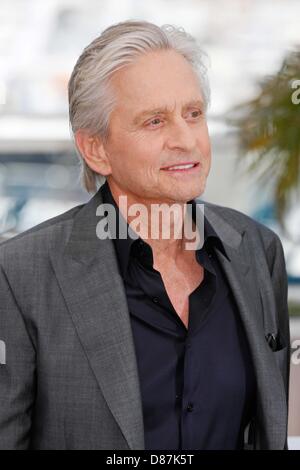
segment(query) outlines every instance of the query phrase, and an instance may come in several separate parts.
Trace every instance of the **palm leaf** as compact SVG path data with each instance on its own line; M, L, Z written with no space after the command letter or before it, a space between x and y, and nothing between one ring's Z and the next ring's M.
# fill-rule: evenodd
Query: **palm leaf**
M291 200L291 196L296 192L299 196L300 170L300 106L292 103L292 95L294 91L292 84L295 79L300 79L300 46L297 50L290 52L284 60L278 73L273 76L268 76L259 84L260 88L258 96L248 102L238 106L233 109L227 121L236 128L239 142L239 148L238 165L243 164L245 171L256 175L258 184L264 185L269 178L274 179L274 199L279 222L284 226L284 214Z

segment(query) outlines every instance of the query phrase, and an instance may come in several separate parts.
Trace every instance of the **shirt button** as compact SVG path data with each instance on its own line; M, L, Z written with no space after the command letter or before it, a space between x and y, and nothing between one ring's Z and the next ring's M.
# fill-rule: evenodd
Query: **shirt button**
M152 299L154 303L158 303L159 301L160 300L156 297L152 297L154 298Z
M189 403L187 406L187 410L188 412L192 412L194 407L192 403Z

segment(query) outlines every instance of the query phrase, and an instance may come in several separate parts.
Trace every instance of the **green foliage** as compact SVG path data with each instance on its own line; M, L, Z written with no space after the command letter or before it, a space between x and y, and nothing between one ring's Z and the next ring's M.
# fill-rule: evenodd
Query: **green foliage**
M229 120L237 129L241 153L238 158L246 162L247 171L255 173L259 182L263 184L270 178L274 179L274 198L279 222L283 225L283 215L289 204L293 194L299 197L300 167L300 105L292 103L292 94L296 91L292 87L293 82L300 79L300 49L289 53L285 59L277 75L267 77L259 84L260 90L256 98L235 108Z

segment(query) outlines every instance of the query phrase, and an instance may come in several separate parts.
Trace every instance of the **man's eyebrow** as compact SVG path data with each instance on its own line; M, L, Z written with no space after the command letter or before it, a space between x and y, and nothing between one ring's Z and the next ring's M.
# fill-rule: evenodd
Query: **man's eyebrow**
M173 112L174 108L172 109L166 106L162 107L158 107L142 111L136 115L133 121L134 125L138 123L143 119L147 118L149 116L159 114L169 114ZM196 99L188 102L184 104L183 109L184 109L188 108L192 106L196 106L202 108L204 108L204 104L202 100L200 99Z

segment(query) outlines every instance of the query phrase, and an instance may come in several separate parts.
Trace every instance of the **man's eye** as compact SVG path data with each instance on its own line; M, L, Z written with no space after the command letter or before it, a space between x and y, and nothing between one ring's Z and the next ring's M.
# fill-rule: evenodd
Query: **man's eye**
M159 124L160 124L162 120L160 119L162 118L155 118L153 119L147 123L147 125L151 125L155 127Z
M192 118L197 118L201 116L202 114L201 110L195 110L191 112L191 114Z
M146 123L146 126L155 127L159 127L159 125L163 122L162 118L158 117L157 117ZM196 119L202 116L202 111L200 110L194 110L189 112L188 117L191 117L192 119Z

